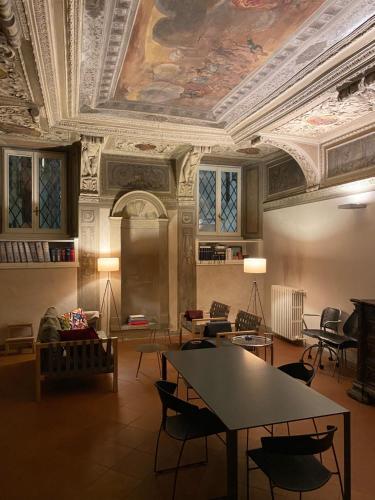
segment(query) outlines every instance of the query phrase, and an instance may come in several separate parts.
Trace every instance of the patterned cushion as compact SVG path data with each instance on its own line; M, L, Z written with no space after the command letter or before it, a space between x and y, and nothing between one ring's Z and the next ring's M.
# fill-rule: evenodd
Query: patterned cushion
M88 328L88 322L83 310L80 308L76 308L78 309L75 309L69 313L70 327L72 329L84 329Z

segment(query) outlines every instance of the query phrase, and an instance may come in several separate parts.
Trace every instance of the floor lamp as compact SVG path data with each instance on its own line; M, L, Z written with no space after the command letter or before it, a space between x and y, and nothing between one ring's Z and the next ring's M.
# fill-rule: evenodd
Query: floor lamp
M259 304L262 319L265 327L266 327L266 324L262 305L258 287L256 280L254 280L252 284L251 289L249 301L247 311L251 310L250 311L256 315L258 315L257 312L258 309L257 304ZM266 274L266 258L244 258L244 272L251 274Z
M106 332L108 338L110 335L110 303L112 298L116 314L120 329L121 329L121 325L120 320L112 287L109 273L119 271L119 257L107 257L103 258L97 258L97 268L99 272L107 272L107 279L105 288L101 304L100 313L102 315L104 307L106 308L107 331Z

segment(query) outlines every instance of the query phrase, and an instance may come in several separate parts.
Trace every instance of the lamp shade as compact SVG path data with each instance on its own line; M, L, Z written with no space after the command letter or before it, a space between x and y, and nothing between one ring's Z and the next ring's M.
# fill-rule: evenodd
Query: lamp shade
M244 261L244 272L247 273L258 274L262 274L266 273L266 259L264 258L245 258Z
M119 269L119 258L117 257L106 257L102 258L98 258L97 261L97 268L99 272L111 272L118 271Z

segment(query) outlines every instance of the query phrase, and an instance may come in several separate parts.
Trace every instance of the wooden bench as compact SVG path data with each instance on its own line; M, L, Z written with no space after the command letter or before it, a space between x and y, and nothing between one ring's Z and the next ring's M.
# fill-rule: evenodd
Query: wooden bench
M36 369L35 380L35 398L38 403L41 399L41 383L43 378L52 378L56 379L108 373L113 373L113 392L117 392L118 388L118 340L116 336L109 338L102 338L90 340L64 341L65 342L36 343L36 361L35 365Z

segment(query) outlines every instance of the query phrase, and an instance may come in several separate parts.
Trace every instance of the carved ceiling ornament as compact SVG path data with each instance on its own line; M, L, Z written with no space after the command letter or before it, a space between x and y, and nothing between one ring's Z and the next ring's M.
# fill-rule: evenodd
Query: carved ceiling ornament
M14 49L20 47L21 41L21 36L20 31L17 20L12 7L12 0L0 0L0 27L5 35L8 42Z
M178 198L183 199L194 199L196 175L202 158L205 154L209 154L211 152L211 148L207 146L194 146L177 160L177 169L178 181L177 190Z
M261 136L262 143L268 144L280 148L286 152L295 159L303 172L306 179L307 189L309 191L318 189L321 181L321 175L319 170L309 155L305 152L300 147L293 143L284 141L284 140L278 138Z
M99 189L100 185L99 180L99 175L101 151L103 146L103 137L83 136L82 134L81 139L81 194L94 195L99 195Z

